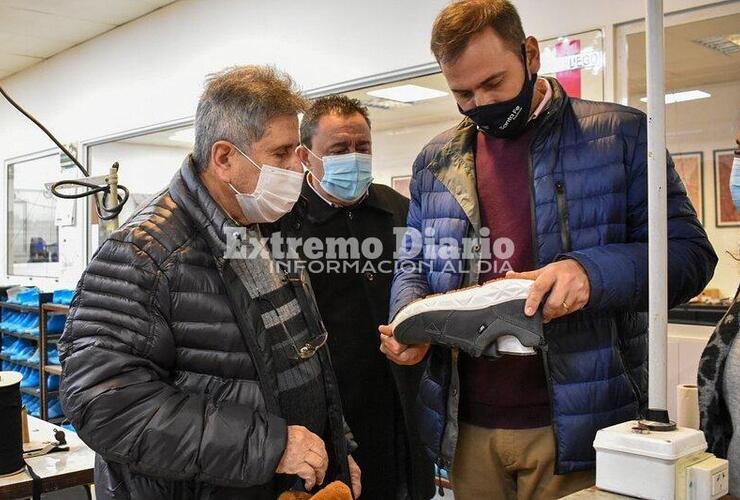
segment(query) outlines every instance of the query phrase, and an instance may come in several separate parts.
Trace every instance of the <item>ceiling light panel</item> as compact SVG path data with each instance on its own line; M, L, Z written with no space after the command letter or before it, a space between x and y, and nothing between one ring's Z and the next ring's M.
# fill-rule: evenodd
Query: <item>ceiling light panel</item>
M685 91L665 94L665 103L669 104L689 101L707 98L711 97L711 94L701 90L688 90L690 91ZM647 97L642 97L640 101L647 103Z
M366 93L371 96L406 103L413 103L426 100L444 97L449 94L443 91L411 84L404 85L369 91Z

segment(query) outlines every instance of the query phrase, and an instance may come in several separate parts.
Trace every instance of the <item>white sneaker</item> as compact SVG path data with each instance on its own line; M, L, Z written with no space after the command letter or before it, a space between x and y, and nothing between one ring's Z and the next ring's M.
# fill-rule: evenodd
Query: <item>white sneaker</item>
M500 279L480 285L431 296L412 302L400 310L391 324L397 341L407 344L431 343L460 349L473 356L496 356L500 354L531 355L536 353L535 348L544 344L541 310L531 317L524 316L524 306L534 280Z

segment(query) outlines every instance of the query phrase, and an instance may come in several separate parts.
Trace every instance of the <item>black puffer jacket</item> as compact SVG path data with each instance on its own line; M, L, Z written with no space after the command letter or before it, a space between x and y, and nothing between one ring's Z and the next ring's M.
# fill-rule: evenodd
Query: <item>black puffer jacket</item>
M97 498L225 498L274 499L277 495L274 472L286 445L286 425L278 408L277 386L257 304L251 300L229 266L217 266L217 258L225 255L224 233L228 220L202 185L189 158L169 186L108 239L96 253L79 282L59 348L63 369L61 398L65 413L78 429L80 437L98 454L95 475ZM341 405L333 396L337 390L327 390L332 436L340 436L332 446L338 464L346 463L346 445L342 428ZM328 385L334 383L330 370L324 370ZM230 304L248 304L238 310Z

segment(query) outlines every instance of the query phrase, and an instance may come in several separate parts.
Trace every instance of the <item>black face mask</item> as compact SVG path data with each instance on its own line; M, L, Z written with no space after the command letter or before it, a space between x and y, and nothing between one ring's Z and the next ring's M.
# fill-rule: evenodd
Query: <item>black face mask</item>
M530 111L537 74L529 75L526 56L526 50L523 43L522 50L524 65L524 82L522 88L517 96L507 101L494 103L475 107L467 111L463 111L458 105L460 112L471 119L485 134L501 138L515 138L523 132L529 120Z

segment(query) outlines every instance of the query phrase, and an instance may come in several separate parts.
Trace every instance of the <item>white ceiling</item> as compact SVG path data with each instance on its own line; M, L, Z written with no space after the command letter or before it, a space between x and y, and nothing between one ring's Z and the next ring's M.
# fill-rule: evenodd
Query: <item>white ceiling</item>
M726 16L669 27L665 29L665 37L666 92L689 89L701 85L736 81L740 80L740 51L728 56L694 42L703 38L726 36L740 33L740 13ZM629 94L641 96L646 92L646 77L645 32L628 35L627 39L629 58Z
M95 37L175 1L170 0L0 0L0 79L31 66L64 50Z

